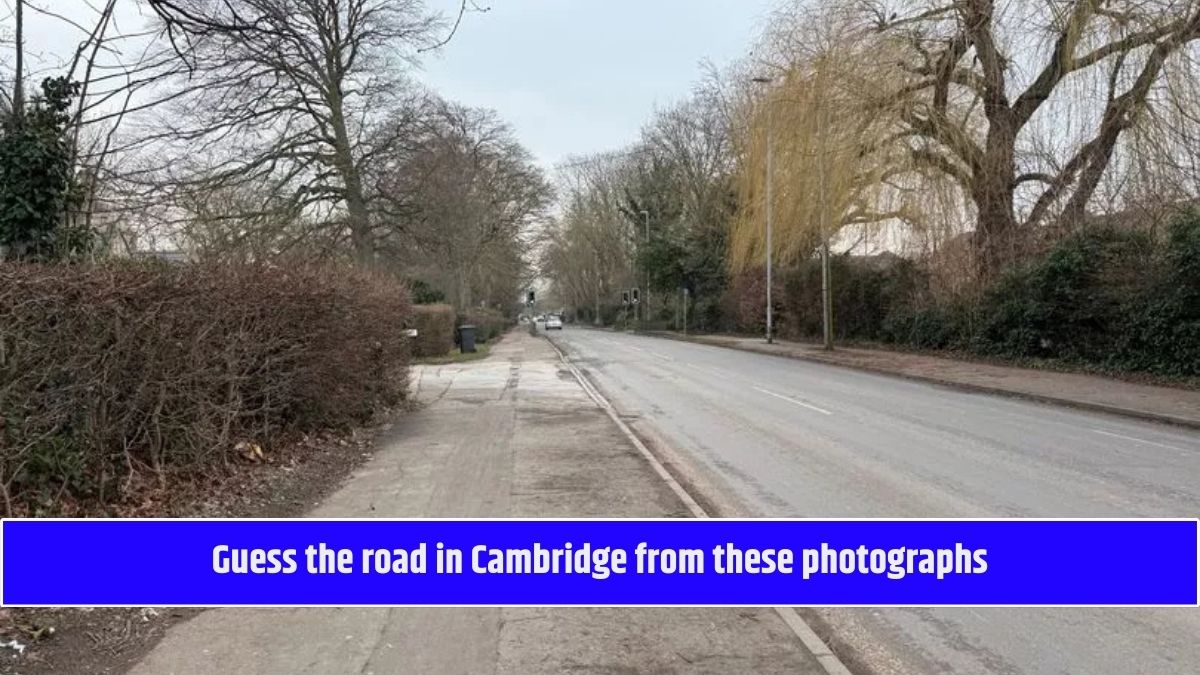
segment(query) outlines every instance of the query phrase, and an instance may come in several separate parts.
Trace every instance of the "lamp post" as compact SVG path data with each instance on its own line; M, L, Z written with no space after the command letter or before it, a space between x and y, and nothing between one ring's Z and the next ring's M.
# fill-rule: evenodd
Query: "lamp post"
M771 103L768 99L767 122L766 161L765 217L766 241L766 340L768 344L773 343L772 265L773 261L772 239L773 221L773 131L771 107ZM768 85L773 82L773 78L765 77L756 77L751 80L759 84Z

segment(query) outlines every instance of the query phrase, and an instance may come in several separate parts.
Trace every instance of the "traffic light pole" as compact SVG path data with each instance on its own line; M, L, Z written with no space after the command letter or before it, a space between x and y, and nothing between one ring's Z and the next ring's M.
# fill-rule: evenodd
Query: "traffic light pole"
M537 332L535 308L536 303L535 298L535 292L531 290L527 292L526 304L530 311L529 331L531 336L536 336Z

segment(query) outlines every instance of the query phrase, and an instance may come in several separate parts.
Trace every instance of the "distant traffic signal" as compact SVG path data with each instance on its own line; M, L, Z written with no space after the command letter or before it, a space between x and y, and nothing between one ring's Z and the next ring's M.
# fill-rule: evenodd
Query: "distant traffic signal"
M636 305L640 302L639 289L634 287L631 291L632 303Z
M623 291L622 296L622 304L626 305L630 304L630 295L629 291Z

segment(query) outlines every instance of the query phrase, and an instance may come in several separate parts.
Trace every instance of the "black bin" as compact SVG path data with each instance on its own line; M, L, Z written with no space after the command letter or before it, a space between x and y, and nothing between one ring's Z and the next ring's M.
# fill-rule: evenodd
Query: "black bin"
M458 327L460 349L462 353L472 353L476 352L475 339L475 333L476 327L472 325L463 325Z

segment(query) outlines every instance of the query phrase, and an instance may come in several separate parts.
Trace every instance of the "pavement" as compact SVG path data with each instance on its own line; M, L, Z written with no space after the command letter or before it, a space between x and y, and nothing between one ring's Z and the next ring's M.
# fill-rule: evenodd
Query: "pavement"
M889 350L840 347L832 352L822 349L820 345L777 340L768 345L763 338L719 335L687 335L665 332L654 332L648 334L766 354L814 361L903 377L970 390L1001 394L1155 421L1200 428L1200 390L1141 384L1095 375L1008 366Z
M550 337L613 403L619 415L669 463L718 515L789 517L1195 517L1200 514L1200 432L1189 428L936 385L815 362L624 333L569 328ZM1103 675L1194 673L1200 661L1200 609L1058 609L1042 608L842 609L805 610L805 614L856 673L1073 673ZM1194 400L1190 392L1166 390L1182 411Z
M399 673L554 673L570 671L617 673L825 673L779 614L769 609L694 609L308 608L304 609L215 609L176 626L131 673L149 675L354 673L363 675ZM688 517L688 508L603 410L590 398L547 341L511 332L485 360L473 363L415 368L412 380L424 408L399 419L395 429L378 443L374 458L309 515L323 517Z

